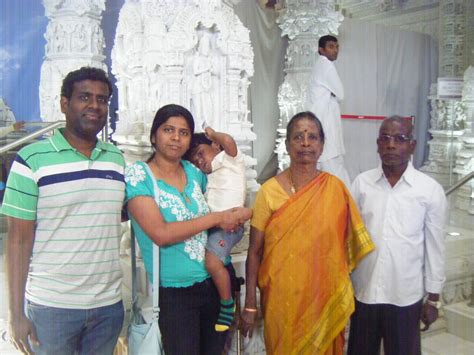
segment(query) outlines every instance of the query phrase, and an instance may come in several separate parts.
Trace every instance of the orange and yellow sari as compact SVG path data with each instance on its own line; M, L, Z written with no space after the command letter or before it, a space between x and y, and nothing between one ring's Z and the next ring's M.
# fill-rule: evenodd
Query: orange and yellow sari
M264 316L265 342L268 354L342 354L344 343L343 331L354 309L354 296L349 274L361 258L371 251L374 247L360 216L356 206L345 186L337 179L326 173L321 173L318 177L292 196L272 214L265 227L263 256L259 270L258 279Z

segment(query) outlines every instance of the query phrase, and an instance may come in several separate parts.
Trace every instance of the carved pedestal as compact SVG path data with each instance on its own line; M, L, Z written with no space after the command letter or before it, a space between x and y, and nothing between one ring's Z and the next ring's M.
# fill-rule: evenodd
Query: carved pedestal
M463 135L464 131L458 130L454 131L429 129L429 133L432 135L432 139L428 142L429 148L429 153L428 162L420 169L437 180L444 188L448 187L454 183L456 179L454 173L455 159L457 152L462 148L462 141L458 138Z

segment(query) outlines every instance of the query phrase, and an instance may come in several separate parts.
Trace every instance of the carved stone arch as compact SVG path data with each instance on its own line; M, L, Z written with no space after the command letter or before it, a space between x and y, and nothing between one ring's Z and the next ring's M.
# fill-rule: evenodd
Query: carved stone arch
M229 25L224 17L220 16L216 13L206 14L196 8L188 6L184 8L176 18L175 22L170 26L168 34L172 46L183 51L189 51L196 47L199 40L196 31L200 26L210 30L216 34L216 45L224 53L226 53L225 43L229 35ZM180 39L179 43L174 42L174 40L179 38Z

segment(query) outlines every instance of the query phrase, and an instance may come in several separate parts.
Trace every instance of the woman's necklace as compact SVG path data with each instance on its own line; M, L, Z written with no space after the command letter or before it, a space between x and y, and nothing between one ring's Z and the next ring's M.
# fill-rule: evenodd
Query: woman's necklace
M294 184L292 175L291 170L292 169L288 168L288 175L290 186L290 192L293 194L295 194L297 190L295 184ZM317 176L319 175L319 171L316 171L315 175L310 179L309 180L308 182L312 180ZM303 184L306 185L306 184L307 183Z
M288 170L288 174L290 186L290 192L293 194L297 193L296 192L296 190L292 177L291 169L289 167Z
M191 201L189 197L186 193L186 188L187 178L185 173L184 168L181 168L180 173L181 171L180 178L183 184L183 191L181 192L180 193L185 201L185 203L189 204Z
M186 175L183 168L181 166L177 171L176 173L179 174L179 177L181 184L185 184L184 185L182 193L176 186L170 185L173 186L175 188L182 197L187 204L191 203L191 199L189 197L186 193L186 184L187 180ZM159 166L155 159L153 162L158 169L159 171Z
M187 187L184 187L182 192L180 192L180 193L187 204L189 204L191 201L187 194L186 193L185 188Z

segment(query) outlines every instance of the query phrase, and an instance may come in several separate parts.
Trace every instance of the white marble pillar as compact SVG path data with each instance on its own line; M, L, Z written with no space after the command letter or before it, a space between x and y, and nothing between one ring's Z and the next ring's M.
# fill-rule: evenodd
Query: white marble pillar
M461 138L462 145L456 157L456 166L454 171L460 178L474 171L474 66L469 66L464 75L464 79L463 94L461 103L466 124L464 134ZM474 215L474 180L471 180L462 186L457 193L456 206L459 209L467 211L470 215Z
M342 15L335 10L335 0L326 1L310 0L304 2L297 0L289 0L285 2L286 7L281 10L277 21L282 31L282 36L288 36L289 41L286 56L285 70L286 75L284 81L280 87L278 95L278 103L280 110L280 117L275 150L278 156L278 164L279 170L285 169L289 164L289 158L285 148L286 125L293 115L302 110L305 98L309 74L315 61L318 47L318 41L321 36L329 34L337 35L339 26L343 19Z
M50 18L45 35L46 42L45 51L45 58L41 68L41 74L39 92L41 117L43 121L51 121L64 120L64 116L60 110L60 89L64 78L70 71L78 69L83 66L97 67L108 71L104 62L105 57L103 51L105 45L103 32L100 26L103 12L105 8L105 0L42 0L45 8L45 15Z
M468 14L466 11L467 0L441 0L439 5L440 9L440 49L439 62L440 76L453 77L462 77L465 67L466 47L465 49L466 29Z
M431 115L429 132L433 138L428 142L429 148L429 154L427 162L420 169L437 180L444 188L448 187L454 183L456 179L454 170L456 155L463 145L460 139L464 132L464 124L463 116L456 113L463 110L459 101L451 100L442 100L438 98L437 91L437 84L431 84L430 93L428 97L431 108L430 116Z
M462 146L461 138L464 133L465 124L464 117L464 108L460 100L452 100L438 99L432 85L432 92L429 97L431 105L431 126L429 131L433 138L428 142L430 149L428 161L421 169L436 179L445 187L452 185L457 179L454 169L456 162L456 156ZM464 69L466 29L467 19L465 0L441 0L439 7L440 34L439 59L439 77L461 78Z

